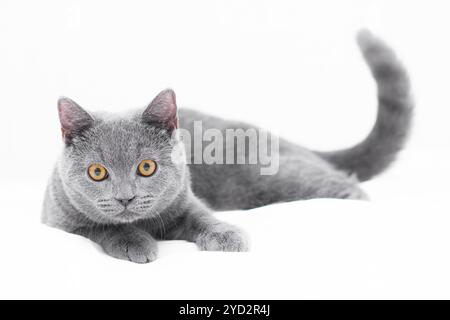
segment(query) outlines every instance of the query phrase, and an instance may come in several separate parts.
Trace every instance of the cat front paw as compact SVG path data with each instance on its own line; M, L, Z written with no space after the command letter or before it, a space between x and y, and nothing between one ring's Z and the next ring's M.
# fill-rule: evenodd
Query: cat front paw
M202 250L207 251L220 251L239 252L248 251L249 247L249 242L247 237L243 231L236 227L226 224L219 224L213 226L204 232L200 234L196 242L197 246Z
M156 241L148 235L138 233L129 234L131 233L120 233L107 240L107 243L103 247L106 253L113 257L137 263L148 263L156 260L158 251Z

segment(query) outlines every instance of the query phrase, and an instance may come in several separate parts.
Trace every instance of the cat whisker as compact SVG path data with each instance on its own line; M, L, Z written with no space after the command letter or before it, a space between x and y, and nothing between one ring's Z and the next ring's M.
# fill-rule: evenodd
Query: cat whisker
M150 208L150 206L139 206L134 208L136 210L146 210Z
M111 207L114 205L110 204L98 204L97 206L101 208L106 208Z
M161 228L162 226L162 231L161 238L163 238L166 232L164 222L161 216L158 214L157 216L160 222Z
M150 201L145 201L138 203L141 204L150 204L154 201L152 200Z

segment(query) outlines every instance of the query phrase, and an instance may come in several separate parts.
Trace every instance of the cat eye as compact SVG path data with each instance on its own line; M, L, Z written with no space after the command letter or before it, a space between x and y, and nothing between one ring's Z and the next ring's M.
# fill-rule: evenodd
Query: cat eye
M154 174L156 170L157 166L155 161L151 160L143 160L139 165L137 170L138 174L144 177L148 177Z
M108 177L108 173L106 169L106 168L99 164L92 164L88 169L88 173L91 179L98 182L104 180Z

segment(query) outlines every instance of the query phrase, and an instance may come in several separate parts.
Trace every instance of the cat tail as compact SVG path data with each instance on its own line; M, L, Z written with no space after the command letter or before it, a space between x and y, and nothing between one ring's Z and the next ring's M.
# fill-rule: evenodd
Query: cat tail
M378 115L373 129L364 141L350 148L333 152L317 152L321 157L327 160L340 169L356 175L360 181L366 181L385 170L395 159L397 154L406 142L410 130L413 113L413 103L410 91L410 84L408 75L404 67L395 54L383 41L375 37L368 30L363 30L358 33L357 42L376 82L378 90Z

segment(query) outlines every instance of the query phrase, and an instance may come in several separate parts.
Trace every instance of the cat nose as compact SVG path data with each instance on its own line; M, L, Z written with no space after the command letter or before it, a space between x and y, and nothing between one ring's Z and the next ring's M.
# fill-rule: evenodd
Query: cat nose
M116 200L120 202L122 205L126 207L135 197L134 195L133 197L129 198L116 198Z

